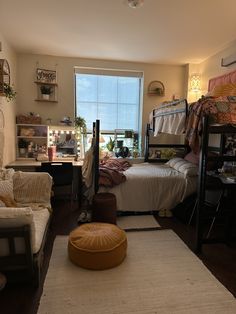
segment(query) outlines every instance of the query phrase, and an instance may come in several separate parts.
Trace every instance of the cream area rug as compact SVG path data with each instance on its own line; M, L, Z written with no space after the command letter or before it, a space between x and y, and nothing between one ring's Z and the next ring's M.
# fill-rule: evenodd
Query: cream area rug
M67 245L68 237L60 236L56 238L48 272L46 277L42 296L37 314L168 314L176 313L181 314L193 314L197 313L208 314L236 313L236 301L229 291L213 276L203 264L188 248L172 230L159 230L157 231L133 232L127 233L128 241L128 247L126 259L116 268L100 271L94 271L83 269L72 264L67 257Z
M135 215L131 216L118 216L117 219L117 225L121 228L125 230L129 230L150 229L160 228L160 226L156 220L153 215Z

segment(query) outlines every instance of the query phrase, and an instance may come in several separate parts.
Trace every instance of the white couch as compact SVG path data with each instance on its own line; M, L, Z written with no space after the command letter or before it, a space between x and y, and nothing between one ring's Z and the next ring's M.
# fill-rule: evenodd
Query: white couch
M17 279L28 278L32 279L35 285L39 284L43 253L46 236L50 219L51 207L50 201L52 184L52 179L50 175L46 173L34 172L24 172L18 171L16 172L12 169L4 169L0 171L0 195L16 202L15 206L6 207L4 201L0 201L0 271L4 273L11 280L12 278Z

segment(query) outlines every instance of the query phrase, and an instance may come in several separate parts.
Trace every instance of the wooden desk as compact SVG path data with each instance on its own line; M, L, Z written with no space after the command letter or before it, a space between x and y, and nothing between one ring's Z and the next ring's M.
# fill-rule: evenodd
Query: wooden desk
M71 159L56 159L52 161L55 162L72 162L74 168L73 172L74 180L74 191L78 191L74 194L74 199L78 199L79 205L81 205L82 197L82 169L83 161L75 161ZM17 160L13 162L12 162L5 166L7 168L12 168L16 170L16 171L33 172L38 172L41 166L41 161L29 160Z

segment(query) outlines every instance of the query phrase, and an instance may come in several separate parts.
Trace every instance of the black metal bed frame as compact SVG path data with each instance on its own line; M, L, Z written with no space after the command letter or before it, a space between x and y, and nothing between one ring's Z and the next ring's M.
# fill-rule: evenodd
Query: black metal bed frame
M211 243L220 242L216 239L204 238L203 233L203 224L205 216L204 214L205 196L207 181L207 165L208 161L214 161L217 163L221 163L227 161L236 162L236 156L224 155L225 134L231 134L236 133L236 127L228 124L226 125L210 125L209 116L204 116L203 121L203 128L201 140L201 146L199 166L199 173L198 186L197 199L196 222L195 247L195 252L200 252L204 243ZM214 156L209 156L210 145L208 146L210 134L220 134L221 139L220 142L220 146L218 151L218 155ZM236 182L235 187L236 189Z
M94 191L95 195L98 191L99 187L99 146L100 128L100 120L96 120L96 122L93 122L93 142L94 150L93 148L94 159L94 163L93 167L94 171Z
M186 99L183 99L179 100L173 101L167 104L164 104L159 107L158 108L153 110L153 116L152 129L149 123L146 127L145 139L144 160L146 162L164 162L168 160L166 159L158 158L154 159L150 159L149 156L149 149L152 148L174 148L183 149L186 154L189 150L189 146L186 144L151 144L150 141L150 134L155 132L155 118L161 115L161 116L179 113L180 112L184 112L187 120L188 110L188 104ZM155 111L161 109L169 107L173 107L176 106L182 102L184 102L184 108L177 111L175 110L172 112L156 114L155 115Z

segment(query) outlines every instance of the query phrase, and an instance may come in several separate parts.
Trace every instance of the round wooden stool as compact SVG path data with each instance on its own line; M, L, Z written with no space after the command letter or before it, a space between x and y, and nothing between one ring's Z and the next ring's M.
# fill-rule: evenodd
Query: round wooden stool
M103 222L107 223L116 224L117 207L115 194L110 193L98 193L94 195L92 205L92 221L95 222Z

